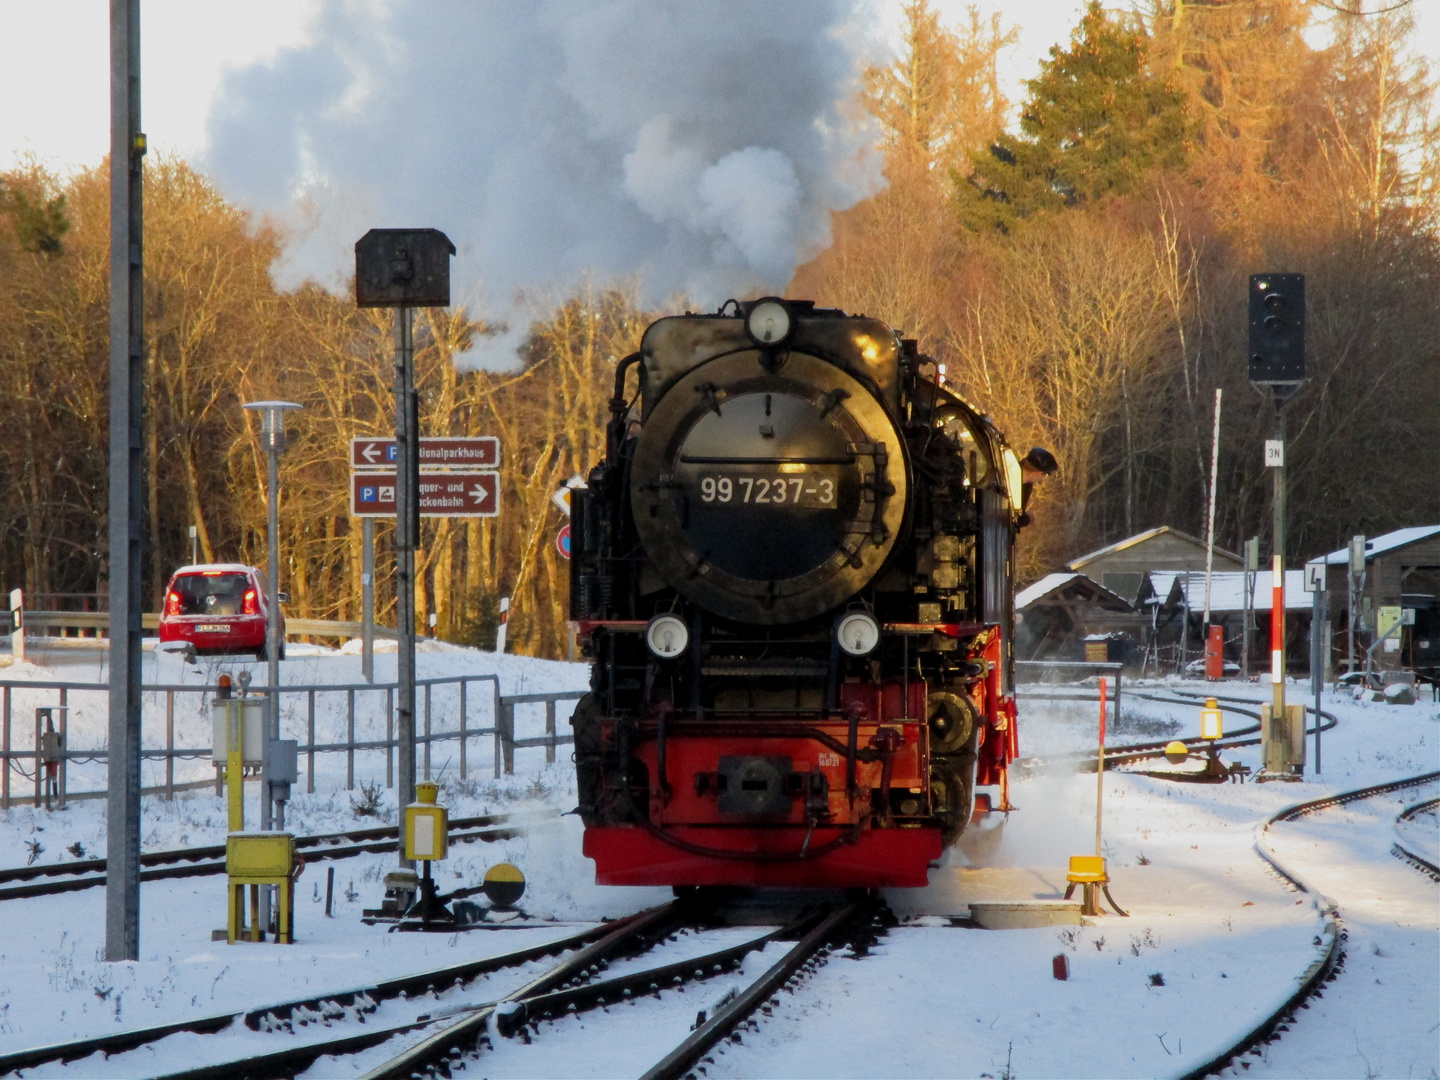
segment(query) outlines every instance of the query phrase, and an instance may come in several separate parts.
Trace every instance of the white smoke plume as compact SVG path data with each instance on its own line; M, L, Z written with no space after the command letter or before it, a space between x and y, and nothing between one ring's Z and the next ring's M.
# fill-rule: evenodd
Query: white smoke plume
M321 0L307 43L226 76L210 119L205 166L229 197L291 225L294 237L278 277L286 285L310 278L338 287L353 273L353 242L371 226L438 227L456 243L451 297L490 319L510 320L512 334L486 344L469 362L508 366L526 317L517 295L560 295L587 273L597 278L637 277L649 304L680 294L706 308L729 296L782 289L796 267L829 244L829 216L875 191L882 182L870 132L849 109L867 48L858 29L866 0L516 0Z

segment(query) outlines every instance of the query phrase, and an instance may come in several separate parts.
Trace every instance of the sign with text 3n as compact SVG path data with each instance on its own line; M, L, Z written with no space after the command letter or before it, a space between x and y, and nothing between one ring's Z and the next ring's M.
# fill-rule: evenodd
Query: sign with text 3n
M1265 467L1284 467L1284 441L1271 439L1265 441L1264 453L1265 457Z

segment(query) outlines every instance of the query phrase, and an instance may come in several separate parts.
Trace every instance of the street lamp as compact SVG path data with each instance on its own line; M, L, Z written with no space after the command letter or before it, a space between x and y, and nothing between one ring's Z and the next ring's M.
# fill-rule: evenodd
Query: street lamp
M260 412L262 444L268 456L267 503L268 590L270 599L267 611L266 651L268 676L267 740L279 739L279 662L281 646L278 576L278 458L287 445L284 421L285 412L302 408L300 404L283 401L258 401L244 404L243 408ZM261 800L261 830L271 829L271 798L267 788ZM268 778L262 778L262 789L268 785Z

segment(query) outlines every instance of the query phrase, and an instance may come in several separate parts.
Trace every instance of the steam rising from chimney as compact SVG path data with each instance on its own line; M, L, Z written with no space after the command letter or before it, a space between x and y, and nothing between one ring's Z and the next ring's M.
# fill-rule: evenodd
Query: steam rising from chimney
M783 289L796 267L829 244L829 216L873 192L882 183L870 133L846 107L856 91L861 62L856 16L865 0L730 0L724 4L683 0L532 0L528 3L322 0L307 44L226 76L210 119L206 165L229 197L289 223L296 233L278 277L286 285L310 277L340 287L353 271L352 244L371 226L435 226L457 244L453 297L483 316L511 320L511 335L481 344L469 362L509 366L526 321L516 295L562 296L587 272L601 279L638 274L647 304L680 295L705 308L729 296Z

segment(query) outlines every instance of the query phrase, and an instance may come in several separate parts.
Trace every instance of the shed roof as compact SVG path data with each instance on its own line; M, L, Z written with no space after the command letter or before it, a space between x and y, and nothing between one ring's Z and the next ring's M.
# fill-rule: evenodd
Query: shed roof
M1123 551L1157 537L1166 534L1191 544L1203 551L1205 547L1204 541L1180 530L1167 526L1159 526L1124 539L1115 543L1081 556L1067 564L1071 570L1079 570L1091 562L1104 556ZM1215 552L1236 561L1240 561L1240 557L1216 545Z
M1240 612L1244 610L1245 573L1241 571L1213 572L1211 583L1211 611L1222 613ZM1166 606L1177 607L1187 602L1191 612L1203 612L1205 596L1205 575L1201 573L1183 574L1175 573L1166 594ZM1305 571L1288 569L1285 573L1285 610L1290 611L1306 611L1312 608L1312 594L1305 591ZM1273 592L1270 572L1256 572L1252 610L1270 612Z
M1440 525L1428 525L1403 528L1366 540L1366 557L1368 561L1378 555L1427 539L1440 533ZM1331 565L1344 565L1349 561L1348 548L1343 548L1311 561L1325 563Z
M1089 601L1111 611L1132 611L1134 607L1123 598L1087 576L1076 572L1058 572L1049 574L1016 594L1015 603L1016 610L1023 610L1049 598Z

